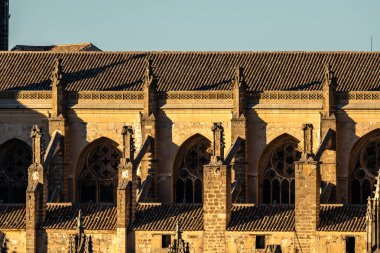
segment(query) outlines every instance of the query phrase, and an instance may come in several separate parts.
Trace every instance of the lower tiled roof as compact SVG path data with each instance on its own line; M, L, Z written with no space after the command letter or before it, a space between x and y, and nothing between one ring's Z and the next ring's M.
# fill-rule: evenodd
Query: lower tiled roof
M358 232L364 232L366 228L365 217L366 219L366 212L367 208L366 205L345 205L331 204L329 205L321 205L320 219L320 223L318 229L320 231Z
M25 229L25 205L23 204L0 204L0 229Z
M199 231L203 230L203 212L201 204L183 204L169 203L165 204L153 203L148 203L144 204L140 203L137 207L136 219L134 224L132 224L131 228L132 230L147 231L175 231L177 222L178 221L180 222L182 230L187 231Z
M184 231L203 231L203 212L201 204L177 204L169 203L165 204L153 203L139 203L137 207L136 218L135 222L130 226L130 230L141 231L175 231L177 221L179 221ZM231 221L227 229L228 231L265 232L279 232L294 231L295 214L293 205L270 205L234 204L232 208ZM79 209L82 211L83 223L86 230L115 230L117 220L116 209L115 205L99 204L48 203L47 218L42 228L49 229L60 229L71 230L76 229L76 219ZM319 231L344 232L365 232L365 225L366 205L351 205L325 204L321 206ZM25 205L15 204L0 204L0 229L25 229Z
M231 221L228 228L229 231L294 231L294 207L290 205L262 205L258 206L250 204L237 204L232 206L232 210Z
M83 219L83 225L86 230L112 230L116 229L116 221L117 217L116 212L116 206L108 204L102 204L94 203L90 204L56 203L48 203L47 214L45 223L43 224L43 228L48 229L64 229L71 230L76 229L77 225L77 218L79 210L81 210Z

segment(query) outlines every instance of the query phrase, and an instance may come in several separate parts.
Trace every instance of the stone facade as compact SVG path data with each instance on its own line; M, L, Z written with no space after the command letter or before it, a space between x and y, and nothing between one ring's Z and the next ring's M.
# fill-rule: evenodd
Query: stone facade
M357 167L357 157L364 160L367 144L376 139L380 127L378 102L380 95L377 91L337 91L337 77L331 70L335 66L323 68L322 91L249 91L244 69L240 67L236 69L230 90L216 91L209 90L165 91L158 89L159 76L154 72L154 60L147 59L140 91L66 91L65 62L57 60L53 68L52 91L0 91L0 146L13 138L25 142L33 151L33 159L30 163L26 196L25 224L22 228L12 229L0 226L10 252L69 252L70 235L76 235L75 226L47 227L46 222L53 217L58 220L48 202L67 202L80 203L85 188L78 181L90 161L89 154L101 144L111 145L120 155L116 178L107 197L111 197L115 212L106 217L97 216L96 225L113 216L114 220L111 227L85 228L91 222L86 219L83 233L92 239L92 252L168 252L163 242L164 238L174 239L175 232L168 224L174 224L180 215L168 216L162 219L168 222L153 229L135 226L145 215L138 202L176 203L177 179L184 176L176 173L183 167L194 170L202 176L191 178L191 184L185 185L184 200L196 203L196 195L201 194L200 214L194 218L194 223L201 221L200 228L184 227L183 239L190 244L191 252L264 252L270 245L281 248L283 252L343 252L354 241L355 252L367 252L367 239L365 229L361 227L363 214L357 215L358 223L349 228L338 228L348 219L333 223L329 229L321 228L322 204L352 204L353 200L352 183ZM263 204L269 195L270 207L291 206L295 217L279 218L269 213L240 220L247 223L258 219L268 225L258 229L242 228L234 231L230 222L244 216L244 212L234 211L234 204L253 204L250 211ZM207 147L198 147L197 159L202 156L202 163L192 164L185 158L190 148L184 147L191 140L201 140ZM287 170L273 176L270 189L265 188L269 173L280 163L290 158ZM282 223L293 222L289 231L269 224ZM37 124L42 135L30 137L30 129ZM276 157L283 146L282 151L292 153L284 159ZM108 186L109 181L96 187L99 192L98 200L102 198L100 188ZM100 200L90 205L101 206ZM161 221L159 216L154 222Z

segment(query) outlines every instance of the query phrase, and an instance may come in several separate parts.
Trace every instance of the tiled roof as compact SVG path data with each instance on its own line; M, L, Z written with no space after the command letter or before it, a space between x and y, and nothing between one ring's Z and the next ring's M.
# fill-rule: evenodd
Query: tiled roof
M367 208L366 205L337 205L331 204L329 205L321 205L319 231L338 231L342 232L346 231L349 232L353 231L358 232L364 232L366 227L365 221Z
M21 45L17 45L12 48L11 51L41 51L62 52L70 52L91 51L101 51L100 49L95 46L91 43L79 43L75 44L64 44L45 46L41 46Z
M184 231L203 231L203 212L201 204L172 204L140 203L137 207L136 219L135 223L131 225L130 229L140 231L175 231L177 221L179 221ZM273 232L288 231L294 231L294 206L288 205L262 205L258 206L251 204L233 204L232 211L231 221L228 227L228 231ZM43 227L47 229L64 229L71 230L76 229L76 219L79 209L81 209L85 229L90 230L112 230L116 229L116 207L112 205L98 204L93 204L49 203L47 210L47 218ZM344 232L365 232L365 225L366 205L353 205L321 204L319 231ZM0 229L25 229L25 205L11 204L0 204Z
M79 209L82 211L83 223L85 230L112 230L116 229L116 208L114 205L98 204L83 204L61 203L53 204L55 203L48 203L47 214L45 224L42 226L47 229L68 229L66 230L76 229L77 223L76 218L77 218Z
M25 229L25 205L21 204L0 204L0 229Z
M142 204L140 203L137 208L136 221L131 227L132 230L147 231L175 231L177 221L180 221L181 227L184 231L198 231L203 230L203 212L201 204L160 204L152 203Z
M0 90L50 90L50 78L54 65L55 58L62 58L63 69L66 73L64 77L69 91L95 90L141 90L146 59L152 59L153 71L157 77L158 91L181 90L227 90L231 89L234 70L237 66L243 66L247 84L250 91L277 90L321 90L321 83L325 64L331 64L338 78L338 90L344 91L365 90L380 90L380 52L216 52L87 52L65 53L43 52L1 52L0 57Z
M228 228L229 231L294 231L294 207L290 205L265 205L257 206L250 204L237 204L232 206L232 212L231 221Z

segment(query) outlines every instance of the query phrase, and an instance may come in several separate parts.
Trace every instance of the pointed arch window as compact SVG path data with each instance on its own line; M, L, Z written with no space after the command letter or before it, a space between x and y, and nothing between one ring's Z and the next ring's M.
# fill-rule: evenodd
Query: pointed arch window
M26 192L28 172L28 168L31 164L32 160L32 153L31 149L24 141L13 139L3 144L0 148L0 203L25 203Z
M186 149L185 147L185 152L180 157L179 167L176 174L175 183L175 198L177 203L202 203L203 181L203 165L209 164L211 155L210 147L210 142L206 140L199 140L191 145Z
M117 181L117 173L119 162L121 157L121 153L113 143L108 142L100 143L90 150L85 158L85 161L78 179L80 200L82 202L114 202L115 200Z
M287 141L274 148L267 163L265 167L263 183L263 202L266 204L270 204L275 203L280 204L294 204L294 199L295 190L294 173L295 167L294 162L299 160L301 156L301 152L298 147L297 143L291 141Z
M375 183L377 174L380 167L380 138L370 140L361 151L355 163L355 167L352 175L351 188L351 202L355 204L367 204L367 199L370 195Z

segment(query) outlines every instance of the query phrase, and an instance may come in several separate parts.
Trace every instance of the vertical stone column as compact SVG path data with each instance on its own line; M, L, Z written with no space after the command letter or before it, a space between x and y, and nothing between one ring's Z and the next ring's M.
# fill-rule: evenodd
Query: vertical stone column
M231 171L229 166L223 164L223 151L224 146L223 135L223 129L220 123L214 123L212 130L214 134L213 147L213 155L210 164L204 166L203 173L204 186L203 193L204 237L204 252L221 253L226 251L226 242L225 233L231 217Z
M337 171L336 148L336 136L337 124L335 115L336 107L336 99L337 79L334 73L331 69L331 65L326 65L325 68L323 83L323 103L321 115L320 137L322 141L330 130L332 135L328 137L330 144L324 151L320 158L321 178L324 182L332 184L334 187L334 191L338 191L341 195L344 191L345 184L340 184L341 190L336 189L337 187ZM341 196L337 198L339 199L345 198Z
M50 165L50 168L54 167L57 176L52 184L60 187L60 195L62 195L63 199L57 198L61 201L66 201L69 199L68 192L68 184L67 177L68 179L69 160L69 142L67 141L68 125L64 115L65 113L65 107L66 103L65 98L65 90L63 78L64 72L63 74L62 60L58 58L55 61L55 65L53 70L51 78L52 84L52 109L50 113L48 121L49 125L49 133L51 137L53 135L54 131L58 131L62 136L60 144L60 151Z
M316 247L316 233L319 222L320 204L320 172L319 163L315 161L311 152L312 148L312 128L311 124L306 124L303 126L304 134L304 152L299 162L295 162L295 235L296 249L300 252L306 253L313 252Z
M239 137L245 140L240 149L232 162L232 167L234 174L233 181L239 180L242 188L239 197L240 202L244 202L246 198L247 188L247 162L246 164L247 150L246 142L247 136L247 121L245 115L246 110L245 109L247 104L246 99L246 84L244 78L243 67L238 67L235 71L235 79L233 85L233 112L231 122L231 144Z
M134 164L134 152L135 150L133 136L133 131L132 127L128 126L124 126L122 130L123 142L123 152L118 171L117 205L117 236L118 252L125 253L128 251L128 247L127 243L128 239L128 226L134 222L135 217L136 205L137 205L136 200L137 180L136 171Z
M26 193L26 252L39 252L41 245L40 234L39 230L44 221L46 216L47 200L47 182L42 162L41 131L38 126L34 125L31 132L33 155L32 163L28 169L28 185Z
M148 152L147 151L140 163L142 175L149 175L153 178L152 182L151 190L149 196L152 200L157 200L157 177L158 179L157 170L157 147L156 111L157 111L156 104L156 95L157 89L156 82L156 78L153 73L151 60L147 60L146 65L144 77L143 87L144 99L144 107L141 119L141 129L143 142L148 136L152 136L154 140ZM146 178L141 178L142 182Z

